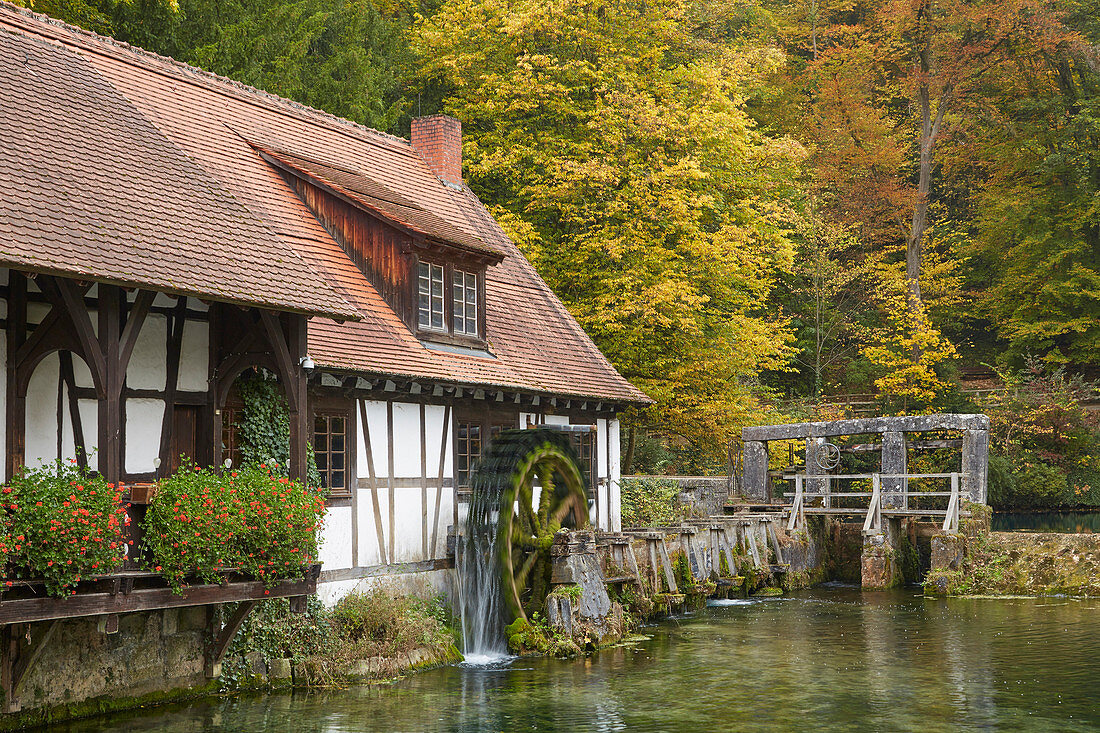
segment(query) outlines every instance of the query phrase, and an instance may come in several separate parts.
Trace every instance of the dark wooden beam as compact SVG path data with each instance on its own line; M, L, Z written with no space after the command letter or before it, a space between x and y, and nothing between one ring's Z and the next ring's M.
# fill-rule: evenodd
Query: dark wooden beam
M18 362L16 355L27 339L26 319L27 315L27 281L23 275L10 270L7 302L9 327L6 331L7 361L5 418L6 422L5 469L5 479L10 480L25 462L25 396L21 395L17 387L17 370Z
M259 600L248 600L240 603L222 628L216 631L206 649L205 662L205 673L208 678L220 677L220 664L231 642L242 624L259 603Z
M129 593L114 593L108 592L80 593L62 598L38 597L0 601L0 625L163 609L313 594L316 590L316 576L311 573L307 578L282 581L267 589L262 582L254 581L189 586L179 595L170 588L136 589Z
M99 473L110 482L117 482L121 479L122 445L122 423L121 394L126 372L121 368L121 349L122 293L120 288L100 285L99 289L98 334L98 352L104 376L104 386L101 391L98 413L98 436L97 451L99 459Z

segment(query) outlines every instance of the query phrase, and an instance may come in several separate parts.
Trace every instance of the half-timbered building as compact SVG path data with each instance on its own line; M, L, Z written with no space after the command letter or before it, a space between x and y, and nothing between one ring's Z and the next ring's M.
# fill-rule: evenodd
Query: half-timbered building
M471 470L497 431L548 423L569 430L590 477L591 518L600 528L619 529L619 412L648 400L615 371L462 180L460 123L443 115L414 119L410 141L384 134L0 2L0 285L3 289L2 432L8 477L24 465L64 458L90 461L107 479L140 486L174 469L182 455L208 465L235 458L233 383L246 372L260 368L279 379L291 413L290 471L302 475L310 446L329 499L319 589L328 600L381 576L445 568L448 529L460 521Z

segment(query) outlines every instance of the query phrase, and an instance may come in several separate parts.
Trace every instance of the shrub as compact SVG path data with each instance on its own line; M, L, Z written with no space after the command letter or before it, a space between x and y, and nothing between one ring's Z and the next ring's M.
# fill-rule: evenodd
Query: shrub
M121 490L73 463L59 462L21 471L2 491L4 503L9 511L2 541L6 546L10 571L18 578L45 579L48 594L64 595L84 576L109 572L118 568L124 559L127 543L122 530L130 521L121 502Z
M174 588L180 590L189 576L196 576L206 582L218 582L222 568L235 567L270 585L282 578L301 577L304 568L317 556L317 533L321 526L324 507L323 498L300 483L275 474L264 464L222 473L186 464L173 476L161 482L149 508L146 520L146 546L152 557L149 566L165 575Z
M636 526L665 525L677 522L685 514L677 500L679 489L678 484L671 480L652 477L624 479L621 484L621 506L623 526Z
M1066 474L1054 466L1032 459L1025 459L1023 463L1017 466L1015 475L1017 506L1031 508L1049 508L1073 503L1067 495L1068 489L1068 482Z
M379 588L366 593L353 593L341 599L333 610L334 627L343 645L342 654L348 658L358 658L406 653L418 647L444 646L452 642L451 634L448 630L446 605L441 598L423 599L413 596L395 596Z

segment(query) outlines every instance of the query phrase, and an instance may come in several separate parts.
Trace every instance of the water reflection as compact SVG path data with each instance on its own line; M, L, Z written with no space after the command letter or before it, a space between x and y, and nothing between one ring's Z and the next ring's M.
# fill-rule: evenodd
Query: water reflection
M603 731L757 730L930 731L967 730L1100 730L1100 707L1094 702L1100 669L1100 601L1058 600L927 599L913 593L862 593L853 589L831 588L780 599L725 605L644 630L652 638L601 652L597 657L573 662L522 658L500 667L452 667L417 675L394 684L331 692L206 701L68 726L69 733L104 730L153 731L419 731L586 730Z
M1012 512L995 512L992 518L992 530L999 531L1051 532L1058 533L1100 533L1100 512L1092 511L1083 512L1046 512L1034 513Z

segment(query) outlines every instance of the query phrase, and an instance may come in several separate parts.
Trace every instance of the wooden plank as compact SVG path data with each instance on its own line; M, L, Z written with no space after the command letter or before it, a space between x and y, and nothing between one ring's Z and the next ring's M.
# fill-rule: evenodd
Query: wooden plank
M98 415L98 435L97 452L99 460L99 471L108 482L118 482L121 477L122 447L122 406L119 397L126 374L120 368L121 288L101 284L99 288L98 335L98 355L102 378ZM88 312L82 311L86 319ZM90 333L90 319L87 326ZM78 332L83 328L78 324ZM62 287L64 293L68 288Z
M676 583L671 563L664 538L663 537L656 542L659 551L662 569L671 594L675 594L679 592Z
M174 420L172 415L179 378L179 372L181 364L182 342L185 321L182 314L186 312L187 297L181 296L168 319L166 331L166 379L164 396L165 406L162 422L160 445L158 455L166 472L172 464L171 448ZM219 434L214 436L214 440L220 443L222 436Z
M362 422L368 473L371 482L370 487L376 532L376 538L378 542L380 559L383 564L387 564L387 554L379 500L377 490L377 479L375 471L370 433L365 401L357 400L359 407Z
M435 557L436 553L442 499L445 486L444 482L445 462L449 442L448 438L450 431L450 405L446 405L444 411L441 433L438 473L438 479L431 544L431 557ZM453 502L457 508L457 497ZM457 532L457 518L455 524Z
M5 445L5 480L10 480L25 462L25 398L20 397L16 388L16 367L18 363L15 356L26 340L27 282L25 276L14 271L9 271L9 290L7 298L7 314L8 326L5 333L7 352L7 367L5 417L7 427Z
M386 406L388 473L389 484L388 495L389 523L389 556L392 562L395 558L395 489L393 485L394 472L394 454L393 401L387 401Z
M21 708L15 695L14 672L15 660L17 655L18 639L16 628L11 625L5 625L0 636L0 685L3 691L2 712L7 713L18 712Z
M428 532L428 512L427 475L426 432L426 407L424 403L419 403L420 431L420 460L421 508L422 550L422 556L427 558L429 545Z
M316 590L316 578L309 577L301 579L285 580L268 589L259 580L224 584L210 584L190 586L177 595L171 588L136 589L127 594L106 592L82 593L62 598L40 597L0 601L0 624L22 623L193 606L313 594Z

